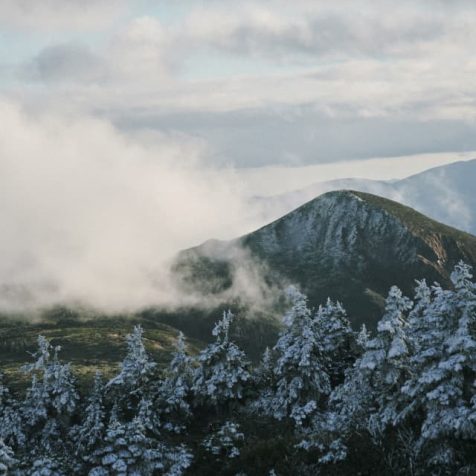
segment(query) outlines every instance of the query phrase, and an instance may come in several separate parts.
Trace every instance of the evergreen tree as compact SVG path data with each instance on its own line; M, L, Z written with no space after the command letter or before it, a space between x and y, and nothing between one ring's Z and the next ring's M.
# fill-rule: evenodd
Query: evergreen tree
M13 450L8 446L4 442L0 437L0 475L5 476L9 474L9 472L14 466L17 462L14 457Z
M28 475L35 476L67 476L71 473L64 460L55 456L42 455L38 457L34 458L29 466ZM67 458L65 455L65 459Z
M214 455L229 458L234 458L240 455L239 447L243 442L245 438L243 433L241 432L238 424L227 420L218 430L205 438L203 445L207 451Z
M104 384L100 372L96 372L93 388L86 405L81 423L73 428L71 432L71 438L73 442L76 454L86 456L102 441L105 431L105 422L106 414L104 404Z
M355 358L355 337L347 317L346 311L339 302L333 303L329 298L324 306L320 306L315 317L316 323L316 331L322 344L322 351L325 356L327 370L331 379L331 382L335 385L343 381L345 369L351 366Z
M220 405L242 399L244 388L251 378L248 368L249 364L243 351L230 341L229 334L230 326L233 320L233 314L229 311L224 313L222 320L215 325L212 333L216 340L202 351L198 358L199 366L194 373L193 390L200 402Z
M139 475L154 474L181 475L190 464L191 456L184 447L170 448L147 435L147 429L140 417L135 417L131 422L121 423L114 411L107 428L104 443L92 454L91 459L94 463L94 468L89 472L90 476L100 476L112 474L123 475Z
M401 400L400 395L400 389L409 372L409 366L412 349L411 343L406 331L407 322L405 312L412 308L412 303L408 298L404 297L398 287L394 286L390 290L386 301L384 314L377 326L377 335L367 342L365 351L360 362L360 367L363 371L367 372L372 384L373 393L378 403L379 410L370 423L375 426L374 431L381 431L389 424L393 422L399 412Z
M54 347L42 336L38 336L38 350L33 355L35 362L24 366L24 370L32 376L32 381L22 406L22 412L25 423L25 428L28 434L28 450L25 454L28 461L41 461L44 455L48 455L48 459L55 459L62 460L67 448L70 421L77 404L79 398L75 388L75 382L69 364L62 364L59 360L58 355L60 347Z
M319 338L317 320L313 318L311 312L307 306L307 298L294 288L289 288L289 295L293 304L291 309L284 317L285 330L281 334L279 339L274 349L276 356L276 364L274 368L274 387L259 398L255 405L258 410L279 420L290 417L298 425L302 425L305 419L311 416L329 393L331 389L329 376L326 370L327 363L322 343Z
M310 426L301 435L300 447L309 450L318 449L321 454L319 460L321 464L336 463L342 461L348 456L349 443L355 435L365 435L363 439L371 439L368 431L370 417L378 411L377 397L372 386L370 375L361 368L361 358L358 358L352 367L346 369L344 380L341 384L334 388L329 396L328 405L324 413L319 413L312 418ZM364 326L358 337L359 345L366 346L370 336Z
M143 330L141 326L137 324L134 328L132 333L126 336L126 339L128 352L121 365L121 372L107 383L107 388L113 392L117 401L127 408L134 408L138 403L142 397L150 392L150 386L156 365L150 358L145 348L143 341Z
M417 337L417 351L412 360L412 374L401 390L411 402L400 415L401 419L410 418L414 421L423 415L417 447L421 464L429 468L445 469L451 473L463 467L469 453L466 447L476 442L476 414L474 405L476 365L476 286L471 281L470 268L461 262L450 276L455 290L446 291L435 285L432 291L432 299L426 298L426 306L422 314L423 323L414 324L413 334Z
M159 403L163 417L165 429L176 432L181 432L184 428L186 422L191 416L191 409L189 401L191 394L193 375L192 359L187 355L184 335L180 331L177 343L177 347L166 373L166 377L159 387Z
M253 375L254 387L260 394L263 394L269 390L273 386L274 378L274 367L275 363L273 357L271 349L268 346L263 353L261 361L254 369Z
M0 439L12 447L20 447L25 444L25 435L23 429L23 421L18 402L14 399L4 381L3 375L0 371Z

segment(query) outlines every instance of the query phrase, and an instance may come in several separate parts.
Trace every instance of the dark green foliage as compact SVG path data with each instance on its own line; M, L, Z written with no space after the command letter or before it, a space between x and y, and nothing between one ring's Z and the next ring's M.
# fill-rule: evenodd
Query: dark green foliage
M49 313L48 318L65 326L61 332L46 323L22 327L25 349L31 349L30 334L41 328L55 344L74 336L69 352L72 357L79 338L118 338L115 359L123 358L119 373L116 367L105 386L98 375L93 385L85 380L79 393L68 364L63 364L48 339L40 338L33 362L25 369L29 372L27 397L21 388L8 389L11 377L0 380L1 461L14 474L129 474L246 476L277 475L379 476L476 475L476 392L476 286L466 265L458 264L452 274L453 290L419 283L414 305L395 287L389 291L385 312L373 336L367 338L364 331L358 337L349 327L344 309L330 300L315 311L308 308L305 296L294 291L293 308L286 314L286 329L261 364L250 365L234 339L243 339L253 329L227 312L217 324L210 342L197 357L196 343L181 337L173 366L156 365L157 356L168 362L168 354L155 348L163 343L175 348L176 334L171 327L157 323L135 328L122 344L127 321L119 317L120 332L100 321L94 325L63 309ZM274 400L283 398L291 411L313 404L304 422L293 417L293 412L267 411L257 403L263 395ZM323 365L316 371L328 374L325 390L316 397L315 388L308 387L306 369L314 368L316 357ZM283 362L293 362L287 369L285 389L276 385ZM13 328L5 328L3 353L6 349ZM141 322L154 322L151 310ZM87 351L97 352L91 344ZM214 398L218 388L221 398Z

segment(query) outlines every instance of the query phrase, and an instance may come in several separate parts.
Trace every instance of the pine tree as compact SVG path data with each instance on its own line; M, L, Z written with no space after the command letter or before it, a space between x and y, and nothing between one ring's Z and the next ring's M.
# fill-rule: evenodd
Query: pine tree
M102 441L105 431L105 422L106 414L104 404L104 385L101 373L96 371L93 388L86 405L81 423L77 426L73 427L71 431L71 438L73 442L76 454L86 456Z
M121 365L121 372L107 383L107 388L113 391L117 400L129 408L133 407L140 401L141 397L150 391L150 383L152 379L156 365L150 358L145 348L143 341L143 330L141 325L134 326L133 332L126 337L128 352Z
M412 360L412 377L408 379L402 389L403 393L411 402L400 415L401 419L417 419L424 414L417 446L421 463L428 468L446 468L450 473L462 467L465 456L464 452L465 444L476 441L476 414L474 405L476 365L476 286L471 281L470 268L461 262L450 276L455 290L444 290L434 285L431 298L425 290L425 306L421 313L422 322L413 322L413 333L417 338L417 351Z
M90 476L100 476L112 474L123 475L135 475L158 474L181 475L190 464L191 456L184 447L170 448L147 435L147 429L140 417L136 417L130 422L120 422L114 411L107 428L103 444L92 454L91 459L94 463L94 468L89 472Z
M308 450L317 449L322 453L319 460L321 464L337 463L347 458L349 442L354 435L364 435L369 438L368 430L370 417L378 411L377 397L372 386L370 375L361 368L361 358L358 358L352 367L346 369L344 381L332 390L325 412L316 414L312 419L310 424L301 435L300 447ZM364 326L358 337L359 345L365 347L370 337Z
M316 323L316 331L322 344L322 351L327 362L326 367L332 383L335 385L343 381L345 369L351 366L355 358L355 337L347 317L346 312L339 302L333 303L329 298L324 306L320 306L315 317Z
M360 368L367 373L372 380L373 392L378 402L379 410L370 423L374 425L374 431L381 431L395 419L400 410L400 387L408 376L410 359L412 350L410 340L406 332L407 322L405 312L412 308L412 303L408 298L404 297L398 287L394 286L390 289L386 302L384 315L377 325L377 336L367 342L365 352L360 362Z
M14 457L13 450L8 446L4 442L0 437L0 476L6 476L9 472L14 466L17 462Z
M239 447L243 442L245 438L243 433L240 430L240 426L234 422L226 421L218 430L205 438L203 445L207 451L216 456L220 456L228 458L234 458L240 455Z
M189 401L191 394L193 375L192 359L187 355L184 335L180 331L177 343L177 348L174 354L167 371L165 380L159 386L159 403L164 422L164 428L177 433L183 431L186 422L191 416L191 409Z
M25 435L23 429L23 421L18 402L14 399L4 381L3 375L0 371L0 439L2 440L8 445L12 447L20 447L25 444Z
M274 387L259 398L255 405L258 410L279 420L290 418L298 425L302 425L304 421L317 411L319 405L330 392L331 388L329 375L326 370L327 363L322 343L319 338L317 320L313 318L311 312L307 306L307 298L294 288L290 288L288 292L293 304L291 309L284 317L285 330L281 334L274 350L276 357L276 364L274 368Z
M222 320L215 325L212 333L216 340L202 351L198 357L199 365L194 374L193 391L198 398L200 402L218 405L225 404L242 399L245 386L251 378L248 368L249 364L243 351L230 341L229 334L230 326L233 320L233 314L229 311L224 313Z
M58 355L60 347L54 347L42 336L38 336L38 351L32 355L36 359L34 363L24 366L24 370L32 376L32 381L22 406L22 411L29 442L27 457L31 461L40 461L45 458L49 460L63 460L68 440L67 436L71 417L77 406L78 396L75 386L75 382L69 364L62 364L59 360Z
M71 473L64 460L60 458L53 456L43 455L36 458L32 458L32 462L29 466L28 475L35 476L67 476Z
M254 369L253 375L254 387L258 392L265 392L271 388L273 384L274 380L274 364L275 364L271 348L267 347L263 353L261 361Z

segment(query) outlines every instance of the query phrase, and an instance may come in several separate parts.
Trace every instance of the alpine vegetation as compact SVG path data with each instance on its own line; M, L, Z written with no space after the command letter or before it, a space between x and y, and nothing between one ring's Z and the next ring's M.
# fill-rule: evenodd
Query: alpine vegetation
M127 353L117 374L107 381L98 371L89 389L80 391L73 368L60 360L60 349L40 335L32 363L23 367L29 383L25 392L10 389L4 377L0 375L0 474L27 475L169 475L355 475L476 475L476 284L472 281L471 268L461 262L454 269L448 289L418 281L412 301L395 286L388 292L384 312L373 333L352 330L342 304L330 300L316 309L310 309L306 296L295 288L288 289L290 308L285 315L279 337L274 347L266 349L261 360L254 364L231 339L235 316L228 310L214 327L211 342L196 355L191 355L185 336L180 334L170 363L165 368L152 360L147 350L147 331L137 325L127 337Z

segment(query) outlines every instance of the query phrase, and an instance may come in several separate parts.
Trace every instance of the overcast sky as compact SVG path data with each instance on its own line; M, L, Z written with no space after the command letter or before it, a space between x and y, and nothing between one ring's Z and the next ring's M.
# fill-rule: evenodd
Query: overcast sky
M472 0L202 0L0 0L0 310L78 301L106 309L134 308L157 303L184 302L168 278L169 262L178 251L211 238L233 238L265 224L266 220L249 203L249 195L275 194L336 177L398 178L435 165L475 157L476 143L476 3Z
M206 160L213 164L252 167L267 165L302 165L437 152L461 152L476 149L476 58L476 2L469 0L402 0L397 2L384 0L254 0L248 1L178 0L0 0L0 84L4 94L34 111L55 108L67 113L93 114L110 121L126 134L152 140L156 131L187 136L206 148Z

